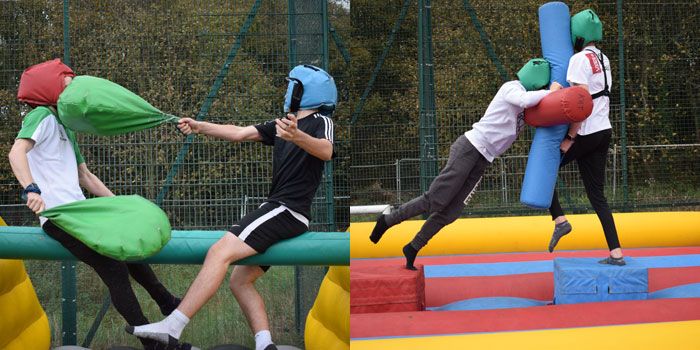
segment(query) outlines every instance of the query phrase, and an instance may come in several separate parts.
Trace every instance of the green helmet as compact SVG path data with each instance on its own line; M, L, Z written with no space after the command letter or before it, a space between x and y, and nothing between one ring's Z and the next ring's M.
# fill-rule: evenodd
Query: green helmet
M597 15L593 10L587 9L578 13L571 18L571 31L572 41L575 51L581 51L584 45L590 42L602 40L602 23Z
M550 81L550 66L549 62L542 58L535 58L527 62L517 73L518 78L527 91L531 91L541 89L547 86Z

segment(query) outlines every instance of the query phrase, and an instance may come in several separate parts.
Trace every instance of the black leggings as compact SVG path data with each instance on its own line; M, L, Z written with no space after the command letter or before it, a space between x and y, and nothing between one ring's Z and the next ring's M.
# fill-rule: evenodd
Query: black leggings
M136 263L127 263L104 256L96 252L49 221L41 227L49 236L56 240L77 258L81 261L92 267L109 290L111 301L118 312L122 315L129 325L135 326L149 324L148 320L143 313L130 283L129 274L142 286L156 302L164 313L169 314L177 307L177 299L160 283L149 265ZM155 342L148 340L141 340L146 349L162 348Z
M588 198L596 213L602 225L606 240L610 250L621 248L612 214L604 194L605 170L608 151L612 133L611 128L587 135L579 135L569 150L564 156L560 168L573 160L577 161L580 173ZM555 189L549 210L553 219L565 215L558 200L558 195Z

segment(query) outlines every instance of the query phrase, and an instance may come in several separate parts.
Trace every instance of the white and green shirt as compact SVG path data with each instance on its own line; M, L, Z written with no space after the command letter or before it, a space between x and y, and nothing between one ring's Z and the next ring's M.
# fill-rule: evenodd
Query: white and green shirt
M41 190L46 209L84 199L86 199L79 185L78 165L84 162L76 141L75 135L71 130L64 127L48 107L39 107L34 109L23 118L22 127L17 136L18 139L30 139L35 142L34 146L27 154L30 170L34 180ZM41 216L40 220L42 225L47 220Z

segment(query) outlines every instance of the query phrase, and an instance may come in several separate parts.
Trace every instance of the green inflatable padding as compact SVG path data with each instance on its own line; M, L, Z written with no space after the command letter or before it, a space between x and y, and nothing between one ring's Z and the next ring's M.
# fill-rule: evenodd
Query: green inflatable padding
M576 50L581 50L582 46L590 42L602 40L602 33L603 29L601 20L593 10L588 9L582 11L571 17L571 30L572 42Z
M58 98L58 116L63 125L75 131L105 136L122 134L142 130L160 125L166 122L177 123L178 117L160 111L142 98L124 87L105 79L89 76L78 76L67 86Z
M517 76L521 83L528 92L545 88L550 83L550 66L549 62L542 58L536 58L530 60L518 71Z
M40 215L48 218L51 222L99 253L106 256L122 261L140 260L155 254L171 239L171 227L167 216L157 205L138 195L123 196L102 197L78 201L56 207L43 211Z

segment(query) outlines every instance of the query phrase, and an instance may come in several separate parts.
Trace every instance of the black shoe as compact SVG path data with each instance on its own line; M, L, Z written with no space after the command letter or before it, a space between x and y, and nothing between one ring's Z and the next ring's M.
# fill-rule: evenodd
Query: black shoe
M565 221L559 224L556 224L548 247L550 254L554 250L560 239L571 231L572 227L568 221Z
M263 350L278 350L278 349L275 344L270 344Z
M382 237L383 235L389 227L387 223L386 224L386 219L384 213L377 218L375 226L370 236L370 240L375 244L377 244Z
M606 264L618 266L625 266L626 262L624 261L624 257L619 258L615 258L611 256L608 256L608 257L597 262L601 264Z
M191 344L183 342L175 345L168 345L166 348L166 350L202 350L199 348L195 347Z

